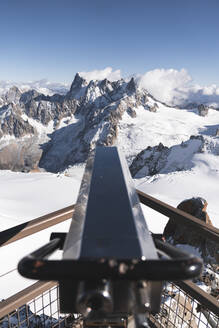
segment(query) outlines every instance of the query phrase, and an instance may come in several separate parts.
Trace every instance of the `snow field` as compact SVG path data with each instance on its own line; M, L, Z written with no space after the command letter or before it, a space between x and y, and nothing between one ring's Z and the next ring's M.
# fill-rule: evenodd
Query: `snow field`
M39 173L18 173L7 171L0 171L0 217L2 230L70 205L76 201L84 166L76 166L61 174ZM164 105L160 105L157 113L150 112L140 107L136 109L137 117L133 119L125 113L120 123L117 143L129 160L136 154L148 146L155 146L161 142L168 147L179 144L189 139L191 135L203 134L208 136L214 144L214 138L210 137L219 125L219 111L209 110L209 114L205 117L200 117L192 110L188 111L165 107ZM171 172L164 174L158 174L152 177L146 177L134 180L137 188L173 206L177 206L183 199L199 196L205 198L208 203L207 211L214 225L219 228L219 205L218 201L219 161L218 153L205 152L196 154L192 159L194 165L190 170ZM68 231L69 221L61 224L21 240L5 247L0 248L0 254L3 264L0 269L0 298L6 298L34 282L34 281L21 278L15 270L8 275L1 277L5 273L16 268L17 263L20 258L47 242L51 231ZM149 229L155 233L161 233L169 219L147 207L142 206Z
M202 117L198 115L192 110L181 110L173 108L169 108L159 103L159 108L157 112L151 112L146 110L142 107L138 107L136 110L137 118L132 118L125 112L119 126L119 130L117 143L127 157L135 155L149 146L153 147L159 144L160 142L169 147L180 143L189 139L191 135L208 134L209 127L212 127L212 134L216 133L217 123L219 128L219 112L211 109L206 117Z
M0 171L0 217L2 231L19 224L73 204L76 202L79 187L84 168L78 167L71 171L72 178L64 176L64 174L56 175L48 173L18 173L7 171ZM16 269L19 260L24 256L48 242L51 232L67 232L69 228L70 220L52 227L0 248L1 265L0 270L0 299L6 298L14 294L20 290L34 283L34 280L25 279L20 276L16 270L7 275L3 275L12 270Z

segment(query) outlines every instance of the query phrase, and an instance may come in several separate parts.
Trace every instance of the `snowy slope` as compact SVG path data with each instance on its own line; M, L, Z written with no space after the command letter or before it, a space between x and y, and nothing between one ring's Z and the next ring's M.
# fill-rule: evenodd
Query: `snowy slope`
M69 205L75 202L81 179L83 172L83 167L74 167L68 173L69 176L46 173L16 173L8 171L0 171L1 186L0 191L0 217L2 230L47 213ZM176 206L184 199L196 196L200 196L208 200L208 213L214 225L219 227L219 218L218 189L219 173L217 169L212 170L215 164L213 156L208 161L212 166L200 165L189 171L174 172L166 174L159 174L152 177L145 177L141 179L136 179L135 182L137 188L153 196L174 206ZM9 271L15 269L18 261L23 255L30 252L48 241L51 231L68 231L69 221L46 230L14 243L6 247L0 248L0 255L3 260L3 264L0 269L0 276ZM16 271L0 278L0 298L8 297L17 291L33 283L33 281L21 278ZM154 232L161 233L163 230L168 219L164 216L157 213L146 206L142 206L149 229Z
M129 158L131 164L132 154L132 150L136 148L136 154L149 146L153 147L158 146L160 142L165 146L172 150L166 164L163 168L163 172L150 176L145 176L145 167L143 168L142 177L135 180L136 187L145 192L176 207L182 200L193 197L198 196L205 198L208 202L208 206L207 210L212 221L215 226L219 228L219 207L217 199L219 180L219 137L214 136L219 126L219 112L211 109L206 117L198 116L195 110L181 110L164 106L158 109L157 113L146 112L139 108L135 119L131 121L129 117L124 115L119 131L118 142L123 150ZM154 233L158 230L162 231L167 221L165 217L156 213L153 210L144 208L149 227ZM203 136L204 141L199 152L199 140L194 140L189 144L190 135L198 135ZM183 147L182 142L186 145L188 143L188 147ZM129 130L125 128L129 126ZM153 217L153 221L149 219ZM180 173L179 168L182 170Z
M133 82L129 85L123 81L111 83L104 81L87 84L84 80L79 79L79 84L73 84L63 105L69 106L65 112L66 116L62 117L62 111L57 100L42 100L40 106L48 106L49 120L48 124L44 124L45 117L29 117L25 111L21 115L21 125L26 132L31 127L37 131L38 140L48 141L44 146L44 159L49 167L53 161L53 169L57 172L59 167L68 168L60 174L42 173L17 173L9 171L0 171L0 217L2 230L55 210L69 205L75 202L81 179L83 168L69 165L75 160L83 162L89 150L95 147L96 142L109 145L117 144L121 148L130 164L137 154L148 147L158 146L161 142L165 147L172 147L172 155L169 159L165 170L154 175L144 175L134 181L137 188L176 207L183 199L201 195L208 203L207 210L212 222L219 228L219 204L217 200L219 180L219 162L218 143L219 137L215 137L219 124L219 111L209 109L207 116L203 117L198 115L197 109L188 110L184 109L171 108L153 99L147 92L143 93L136 92L136 87ZM19 257L24 256L24 250L30 251L48 241L49 232L45 232L1 249L0 253L5 262L0 274L15 268ZM18 278L16 272L11 272L11 281L5 277L0 279L1 298L7 297L16 291L15 286L19 289L33 282ZM150 230L154 232L162 232L168 219L143 206L144 213ZM192 135L201 135L206 142L199 153L199 147L193 148L193 143L187 148L192 151L179 152L181 142L188 143ZM15 136L5 134L1 139L1 149L17 140ZM1 113L3 122L3 115L11 115L11 107L4 108ZM63 225L49 230L67 230L69 223ZM183 163L181 171L177 171L176 161ZM55 127L52 118L59 117L59 125ZM18 138L21 143L30 137L25 135ZM70 106L71 96L76 98L74 104ZM81 113L74 114L77 108ZM60 109L57 113L53 108ZM69 110L73 110L71 116Z
M185 110L167 107L161 104L160 103L157 113L146 111L141 107L136 109L136 117L132 118L125 113L119 124L118 144L126 155L126 156L131 158L142 150L150 146L152 147L157 145L161 142L165 146L171 147L189 139L191 135L196 135L201 134L214 136L219 125L219 111L211 109L206 117L199 116L195 110Z
M0 215L1 229L4 230L11 227L67 206L74 204L76 201L81 179L85 168L81 166L71 170L71 178L64 175L56 175L49 173L18 173L7 171L0 171ZM55 226L15 242L5 247L0 247L0 256L2 260L2 264L0 268L0 299L8 297L20 290L32 284L32 280L22 278L15 269L19 260L26 254L38 248L49 241L50 234L55 231L64 232L69 230L70 219ZM11 274L3 275L12 270Z
M144 178L135 180L136 188L157 198L175 207L183 200L194 197L202 197L207 200L208 204L207 211L213 224L219 229L219 212L218 195L219 175L219 171L210 172L209 167L203 167L201 168L196 168L190 171L174 172L166 174L159 174L152 177ZM152 210L147 208L144 205L144 212L150 229L154 232L162 232L168 219L162 215L156 213Z
M0 179L1 183L0 194L0 211L1 229L3 230L26 221L70 205L76 201L78 189L80 185L80 181L83 171L83 167L78 167L74 170L77 172L72 179L63 175L56 175L49 173L31 173L29 174L0 170Z

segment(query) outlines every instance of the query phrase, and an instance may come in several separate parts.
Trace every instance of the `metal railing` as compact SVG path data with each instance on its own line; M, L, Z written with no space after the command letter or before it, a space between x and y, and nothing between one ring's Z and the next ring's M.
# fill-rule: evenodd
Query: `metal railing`
M202 328L202 327L217 328L219 327L219 317L214 313L210 311L208 307L207 307L201 303L189 293L185 292L185 290L181 288L176 284L172 283L166 283L165 287L162 294L162 299L160 313L154 316L152 315L149 316L149 321L152 327L161 328L177 328L181 327Z
M42 294L46 291L49 290L55 286L57 286L57 282L41 282L39 281L10 297L6 300L3 300L0 304L0 316L1 318L9 314L9 313L13 313L14 310L17 309Z
M199 302L199 304L203 304L209 311L213 313L217 316L219 316L219 303L216 298L211 295L207 293L202 289L195 284L190 281L181 281L176 283L180 289L181 288L185 293L189 293L188 294Z
M180 282L176 284L167 284L164 290L162 306L159 315L154 316L150 315L150 322L152 326L159 327L206 327L219 328L219 304L215 297L208 294L192 282ZM69 324L72 319L71 317L60 315L58 307L58 288L55 282L38 282L0 303L0 327L4 328L19 327L29 327L31 321L34 327L63 327ZM71 218L74 210L74 205L65 208L6 230L0 233L0 246L5 246L8 244ZM197 232L219 244L219 229L208 225L194 217L188 214L137 190L141 202L164 215L184 224L193 226ZM81 325L81 321L75 320L75 325Z
M69 206L59 210L40 217L26 222L8 229L1 232L0 233L0 247L5 246L16 241L52 226L62 222L68 219L72 218L73 213L74 209L74 205L70 205L72 206Z
M208 225L202 221L191 215L185 212L173 207L168 204L157 199L139 190L137 190L138 195L141 203L170 218L172 218L178 222L194 227L195 231L199 233L213 241L219 244L219 229L215 227ZM71 218L73 214L74 209L74 205L72 205L67 207L32 220L26 222L1 232L0 233L0 246L5 246L8 244L28 236L32 234L64 221Z
M194 228L196 233L198 233L213 241L214 241L219 244L219 229L213 226L209 225L197 218L164 202L161 201L139 190L137 190L138 195L141 203L170 218L178 222L189 226Z
M68 315L60 315L59 310L59 299L57 282L36 282L36 283L26 288L12 296L0 302L0 327L2 328L23 327L21 328L30 327L45 327L50 328L61 327L65 327L72 321L73 317ZM71 218L74 210L74 205L72 205L67 207L21 224L1 232L0 233L0 247L2 247L26 237L55 225ZM74 326L79 328L81 324L79 320L74 320Z
M138 190L137 190L141 203L170 218L181 224L186 225L193 228L195 232L205 237L210 240L214 241L219 247L219 230L215 227L208 225L202 221L191 215L185 212L171 206L157 199ZM182 281L175 284L175 288L184 292L184 294L193 299L196 304L199 304L199 308L202 308L202 312L206 314L209 319L208 325L210 321L213 323L215 322L210 320L212 315L218 324L216 325L211 325L208 327L218 327L219 323L219 303L216 298L210 295L203 290L194 283L190 281ZM158 327L164 327L163 325ZM165 295L165 289L164 292Z
M44 327L49 328L74 326L78 328L82 326L80 318L76 318L72 315L60 314L59 307L59 290L56 282L38 282L21 291L4 301L0 303L0 328L13 328L17 327L27 328L25 327L37 328Z

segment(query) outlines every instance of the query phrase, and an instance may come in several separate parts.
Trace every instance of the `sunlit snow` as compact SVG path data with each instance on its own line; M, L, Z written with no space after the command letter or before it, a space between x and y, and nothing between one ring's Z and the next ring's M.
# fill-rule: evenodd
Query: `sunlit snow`
M133 119L125 113L119 124L117 143L130 162L134 155L149 146L155 146L161 142L168 147L181 144L181 142L189 140L190 136L201 134L209 139L208 149L202 153L195 154L191 151L188 160L193 160L193 167L187 170L171 172L164 174L158 174L151 177L147 176L140 179L135 179L135 184L137 188L171 205L176 206L184 199L199 196L205 198L209 204L207 210L211 220L215 226L219 228L219 205L218 201L219 169L219 158L215 150L219 138L214 136L219 125L219 112L211 109L206 117L201 117L193 110L181 110L160 105L156 114L140 107L136 109L137 117ZM72 204L76 201L84 166L76 166L61 174L42 173L18 173L0 170L0 217L2 230L59 209ZM68 231L69 221L57 226L31 236L0 249L1 258L4 262L0 269L0 276L9 271L15 269L18 261L23 255L30 252L48 241L51 231ZM32 284L32 281L21 278L16 271L0 278L0 298L5 298L28 285ZM150 230L158 233L162 232L168 219L143 205L143 210ZM42 129L43 134L47 132ZM64 120L61 125L65 125Z

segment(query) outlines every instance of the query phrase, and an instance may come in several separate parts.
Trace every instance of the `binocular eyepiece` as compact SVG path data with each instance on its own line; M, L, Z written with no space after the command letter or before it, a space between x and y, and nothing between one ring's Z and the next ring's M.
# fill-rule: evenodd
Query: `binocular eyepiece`
M111 313L113 310L113 303L112 286L110 282L104 279L96 282L90 281L86 282L84 281L79 283L77 296L76 303L77 311L85 316L94 313Z

